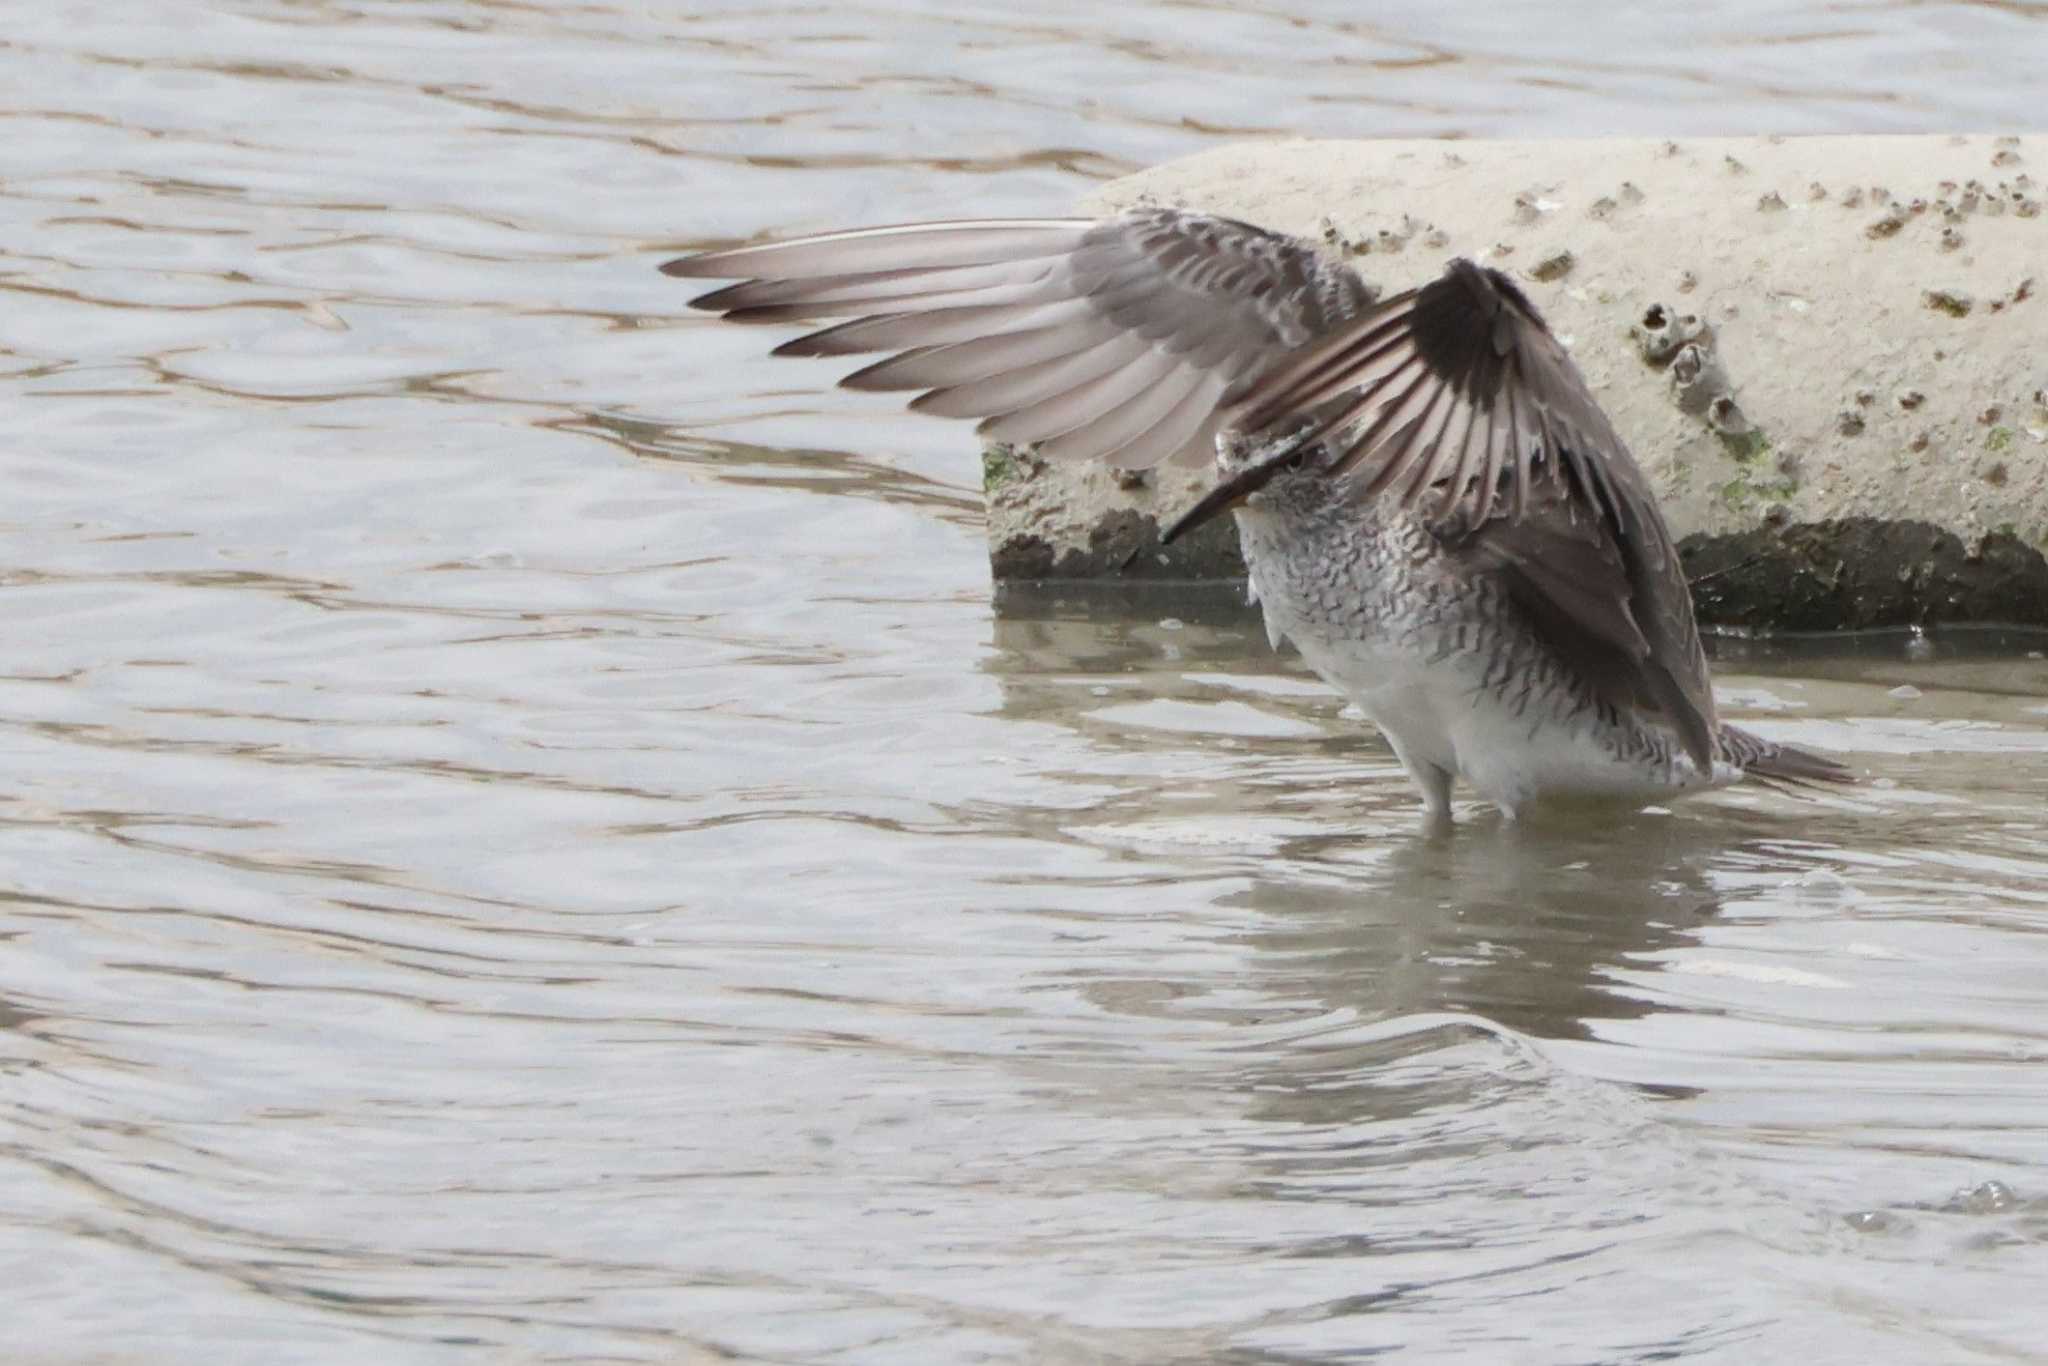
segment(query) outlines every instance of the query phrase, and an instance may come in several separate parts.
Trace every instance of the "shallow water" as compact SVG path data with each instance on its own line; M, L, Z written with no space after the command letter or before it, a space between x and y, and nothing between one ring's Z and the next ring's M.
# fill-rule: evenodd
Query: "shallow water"
M1473 807L1453 840L1423 841L1393 759L1238 606L1213 595L1008 593L991 605L969 437L817 389L832 369L761 361L765 333L708 326L651 267L672 250L774 228L1064 207L1104 175L1247 135L2002 129L2029 122L2048 14L2025 3L1675 9L1587 23L1565 10L1252 4L795 6L265 3L23 7L0 42L0 460L5 462L0 657L0 1258L8 1361L1306 1361L1394 1350L1415 1361L2039 1360L2048 1254L2048 640L1967 633L1720 648L1722 699L1747 725L1842 755L1877 781L1814 801L1741 790L1620 821L1510 829Z

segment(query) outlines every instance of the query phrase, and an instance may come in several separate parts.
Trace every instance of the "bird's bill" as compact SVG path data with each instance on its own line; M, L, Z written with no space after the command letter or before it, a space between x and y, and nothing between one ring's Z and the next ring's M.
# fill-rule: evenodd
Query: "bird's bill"
M1251 496L1261 490L1278 474L1296 461L1298 452L1291 442L1274 454L1232 476L1207 494L1172 523L1161 535L1160 544L1164 546L1205 524L1221 513L1235 509Z

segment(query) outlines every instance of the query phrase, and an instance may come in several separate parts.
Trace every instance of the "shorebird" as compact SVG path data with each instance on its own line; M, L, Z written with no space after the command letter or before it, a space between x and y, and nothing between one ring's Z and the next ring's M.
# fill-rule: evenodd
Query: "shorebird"
M1721 722L1677 547L1643 473L1532 302L1506 274L1457 258L1434 281L1383 299L1355 272L1302 240L1227 218L1147 207L1102 219L1011 219L928 223L830 233L685 257L660 267L669 276L743 280L690 301L738 322L850 319L778 346L781 356L896 353L841 380L851 390L920 391L912 410L979 421L984 438L1036 445L1041 457L1135 468L1213 461L1218 481L1161 540L1231 510L1273 646L1285 640L1381 731L1422 796L1427 824L1446 824L1458 778L1513 820L1538 801L1592 797L1642 805L1752 777L1797 785L1848 780L1838 763Z

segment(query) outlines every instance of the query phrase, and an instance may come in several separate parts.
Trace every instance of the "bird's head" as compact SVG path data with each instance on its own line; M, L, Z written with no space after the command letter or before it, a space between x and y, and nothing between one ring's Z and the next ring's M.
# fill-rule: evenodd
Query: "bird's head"
M1326 454L1321 442L1302 439L1309 434L1307 427L1291 435L1254 437L1240 432L1226 432L1218 437L1216 463L1217 485L1164 531L1160 544L1167 544L1219 515L1259 498L1276 481L1312 469Z

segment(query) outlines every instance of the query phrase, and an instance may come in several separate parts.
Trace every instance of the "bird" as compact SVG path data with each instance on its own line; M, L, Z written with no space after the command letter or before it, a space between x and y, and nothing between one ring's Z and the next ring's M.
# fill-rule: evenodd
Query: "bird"
M839 381L851 391L916 391L911 410L974 420L985 440L1034 445L1044 460L1100 461L1121 469L1211 463L1215 484L1163 533L1162 544L1228 511L1237 521L1251 588L1275 650L1285 641L1380 731L1420 795L1424 825L1448 828L1460 780L1512 822L1542 805L1588 801L1641 807L1748 778L1795 789L1852 781L1834 759L1758 736L1719 719L1686 575L1649 481L1537 307L1510 276L1460 256L1429 282L1388 296L1304 239L1190 209L1150 205L1103 217L954 220L830 232L689 255L659 266L668 277L737 280L689 301L741 324L832 323L773 348L779 356L887 355Z

